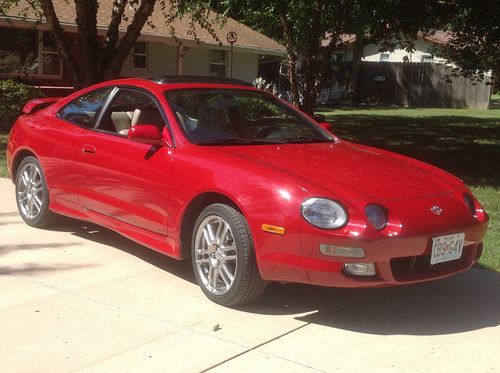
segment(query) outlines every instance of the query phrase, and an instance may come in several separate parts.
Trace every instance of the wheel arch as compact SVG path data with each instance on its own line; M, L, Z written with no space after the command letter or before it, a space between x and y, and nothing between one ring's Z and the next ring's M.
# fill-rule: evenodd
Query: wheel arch
M13 159L12 166L11 178L15 183L15 180L17 173L19 167L23 159L29 156L31 156L37 159L38 159L37 155L32 151L28 149L24 148L16 152L16 153Z
M193 198L184 211L181 222L180 237L180 258L185 259L189 258L191 254L190 252L191 240L193 225L201 211L208 206L215 203L222 203L232 207L244 215L243 211L235 201L223 194L216 192L204 192Z

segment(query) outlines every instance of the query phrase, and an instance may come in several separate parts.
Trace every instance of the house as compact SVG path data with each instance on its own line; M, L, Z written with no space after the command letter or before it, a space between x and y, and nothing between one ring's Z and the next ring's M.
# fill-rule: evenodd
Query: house
M233 77L251 83L257 76L259 55L285 56L286 47L229 17L221 30L214 26L217 35L222 43L221 45L205 30L198 27L196 33L199 40L197 43L190 33L189 20L177 19L170 25L166 25L159 4L144 27L133 49L122 67L121 76L142 76L147 77L171 74L227 77L232 73ZM7 11L7 15L0 18L0 79L18 78L44 88L47 93L67 94L71 92L71 78L66 70L47 33L48 27L44 21L37 23L37 16L25 0L20 0L18 4ZM71 47L75 48L76 40L75 8L63 0L53 0L54 6ZM109 23L114 0L100 0L97 21L99 35L104 36ZM230 30L236 32L237 37L231 62L230 45L225 38ZM123 21L120 31L124 33L127 22ZM175 31L176 41L171 35L171 26ZM132 16L132 9L127 9L128 15Z
M447 44L451 38L450 34L443 31L437 31L431 35L419 35L415 41L414 51L409 52L400 47L396 47L393 51L383 51L379 45L373 44L369 44L364 47L362 61L371 62L422 62L437 63L444 62L444 60L434 56L434 48ZM356 41L356 34L342 34L338 43L338 48L335 49L332 55L332 59L337 62L347 62L353 60L353 47ZM328 35L323 41L321 46L326 47L330 42Z

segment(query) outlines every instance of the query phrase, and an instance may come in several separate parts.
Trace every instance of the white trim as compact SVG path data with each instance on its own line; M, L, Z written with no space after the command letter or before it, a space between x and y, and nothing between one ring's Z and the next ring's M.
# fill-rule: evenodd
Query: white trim
M34 88L43 89L53 89L68 90L72 90L76 89L74 87L62 86L39 86L35 85Z

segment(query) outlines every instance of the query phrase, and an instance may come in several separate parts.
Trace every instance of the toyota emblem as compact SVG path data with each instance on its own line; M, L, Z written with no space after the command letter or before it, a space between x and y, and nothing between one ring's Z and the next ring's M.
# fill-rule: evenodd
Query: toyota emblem
M441 215L443 211L439 206L438 206L435 205L431 207L431 211L435 214L437 215Z

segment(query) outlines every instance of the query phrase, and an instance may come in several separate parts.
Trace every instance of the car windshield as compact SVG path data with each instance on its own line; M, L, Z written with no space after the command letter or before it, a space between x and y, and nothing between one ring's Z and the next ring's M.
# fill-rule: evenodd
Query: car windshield
M286 105L270 94L263 92L247 90L223 89L179 89L167 91L166 96L185 134L190 142L201 145L224 145L269 144L329 142L334 141L334 137L311 123L308 119Z

